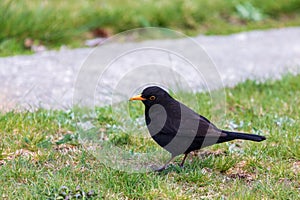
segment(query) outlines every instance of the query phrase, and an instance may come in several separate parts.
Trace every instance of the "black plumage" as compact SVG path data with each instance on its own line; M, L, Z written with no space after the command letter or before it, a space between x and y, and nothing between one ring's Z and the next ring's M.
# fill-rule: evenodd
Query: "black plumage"
M165 169L168 164L177 156L181 154L185 154L180 166L183 166L187 155L192 151L200 149L204 147L219 143L225 142L237 139L249 140L259 142L267 139L263 136L222 130L218 128L207 119L173 98L164 90L156 86L152 86L143 90L142 94L131 98L130 100L141 100L145 106L145 118L147 126L152 138L154 139L156 143L171 153L171 158L164 166L157 170L158 171Z

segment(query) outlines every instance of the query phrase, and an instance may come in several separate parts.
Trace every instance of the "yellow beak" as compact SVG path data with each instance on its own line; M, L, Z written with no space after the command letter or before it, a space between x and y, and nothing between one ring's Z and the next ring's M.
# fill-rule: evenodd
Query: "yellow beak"
M135 96L129 99L132 100L147 100L140 95L136 95L138 96Z

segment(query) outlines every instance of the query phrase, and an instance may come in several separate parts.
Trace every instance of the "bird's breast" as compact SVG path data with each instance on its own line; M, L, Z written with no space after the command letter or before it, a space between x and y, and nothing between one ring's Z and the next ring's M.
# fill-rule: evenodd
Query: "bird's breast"
M154 104L146 111L146 115L145 113L147 127L151 135L151 136L156 134L160 132L163 128L164 127L167 120L168 116L167 112L163 106L159 104Z

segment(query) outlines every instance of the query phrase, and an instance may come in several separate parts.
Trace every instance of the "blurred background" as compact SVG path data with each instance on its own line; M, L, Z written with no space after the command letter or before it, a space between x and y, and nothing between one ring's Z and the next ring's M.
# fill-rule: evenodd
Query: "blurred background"
M31 0L27 1L17 0L0 0L0 56L8 56L18 54L25 54L64 47L74 48L75 47L92 46L99 43L100 40L90 40L96 38L105 38L117 33L134 28L147 27L164 27L179 31L191 36L202 34L212 35L221 34L228 34L247 30L275 28L300 25L300 0L266 0L262 1L258 0L200 0L196 1L174 0L163 0L159 1L145 0L141 1L119 0L103 1L105 0L79 0L75 2L70 0L61 1L57 0Z

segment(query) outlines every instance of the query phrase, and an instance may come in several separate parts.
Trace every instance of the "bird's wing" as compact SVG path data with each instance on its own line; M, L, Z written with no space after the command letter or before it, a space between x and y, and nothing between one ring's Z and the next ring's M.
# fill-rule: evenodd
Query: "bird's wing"
M183 104L181 104L181 119L179 131L183 132L182 133L182 136L193 137L214 137L218 138L221 137L226 136L226 134L222 133L218 128L207 119L204 117L195 112Z
M157 112L152 111L152 124L156 126L147 125L151 135L155 134L158 132L163 135L184 137L195 138L200 137L198 138L208 137L219 138L223 133L214 125L210 121L204 117L198 114L183 104L177 101L175 101L167 105L165 112L157 108ZM164 124L160 127L160 126L164 120L160 119L166 111L168 116ZM160 108L162 107L157 107Z

